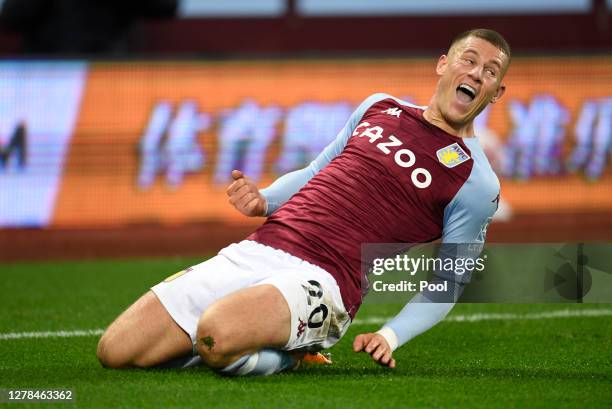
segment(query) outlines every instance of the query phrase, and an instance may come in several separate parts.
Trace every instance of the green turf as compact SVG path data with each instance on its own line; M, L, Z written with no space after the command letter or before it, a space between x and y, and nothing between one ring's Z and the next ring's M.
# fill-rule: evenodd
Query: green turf
M351 341L358 332L376 330L378 326L353 326L345 338L331 350L335 363L332 367L310 369L264 378L221 378L205 368L186 370L104 370L95 358L96 337L0 340L0 388L70 388L76 391L77 407L240 408L290 408L330 407L345 408L540 408L612 408L612 317L605 316L531 320L464 322L444 322L396 352L398 366L394 371L378 367L366 356L351 353ZM0 264L0 333L103 328L135 298L166 276L198 261L185 259ZM479 312L523 312L564 309L603 308L609 309L610 305L458 305L452 314L469 314ZM373 305L364 306L358 317L388 316L397 310L397 305ZM67 407L63 404L31 404L35 407Z

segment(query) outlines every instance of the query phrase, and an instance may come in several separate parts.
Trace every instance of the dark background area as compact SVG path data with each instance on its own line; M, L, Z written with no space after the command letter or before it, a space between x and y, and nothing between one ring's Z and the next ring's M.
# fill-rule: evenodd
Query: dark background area
M200 56L216 57L239 56L286 56L305 55L326 56L375 54L430 55L444 51L450 41L457 33L476 27L486 27L499 31L508 39L516 54L609 53L612 48L612 14L605 0L593 0L589 13L553 12L528 14L411 16L407 15L362 17L348 16L304 17L297 10L295 0L286 0L285 14L278 17L214 17L180 18L172 8L173 0L131 1L121 3L121 19L130 18L131 24L126 33L125 45L108 53L128 57L170 58ZM0 38L0 56L23 56L24 42L18 33L8 29L5 20ZM64 0L84 5L94 0ZM39 3L43 0L18 0L22 4ZM152 3L162 3L155 8ZM103 13L97 15L106 18Z

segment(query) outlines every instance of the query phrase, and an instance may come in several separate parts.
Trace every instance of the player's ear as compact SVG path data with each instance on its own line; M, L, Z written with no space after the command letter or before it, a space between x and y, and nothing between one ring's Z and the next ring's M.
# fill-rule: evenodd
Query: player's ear
M501 83L497 90L496 94L495 94L491 100L491 103L495 103L502 97L505 92L506 88L505 84Z
M436 72L439 75L443 75L447 68L448 59L447 55L441 55L437 63Z

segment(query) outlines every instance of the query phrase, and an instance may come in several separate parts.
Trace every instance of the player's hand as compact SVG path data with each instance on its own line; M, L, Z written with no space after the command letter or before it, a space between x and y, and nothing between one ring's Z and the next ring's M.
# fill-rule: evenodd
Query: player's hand
M239 211L243 214L250 217L257 216L265 216L266 206L266 200L257 187L254 182L244 175L241 171L233 170L231 175L234 180L229 186L226 192L229 197L229 202Z
M379 364L391 368L395 368L397 362L392 357L392 351L387 341L382 335L375 333L364 333L366 334L361 334L356 337L353 343L353 350L356 352L365 352L371 355L372 359Z

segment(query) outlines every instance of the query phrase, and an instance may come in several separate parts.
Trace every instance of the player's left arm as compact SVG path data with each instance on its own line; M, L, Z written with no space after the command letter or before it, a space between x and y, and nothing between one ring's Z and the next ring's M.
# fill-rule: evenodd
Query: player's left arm
M268 216L274 212L292 196L300 190L304 185L343 151L349 139L353 134L357 125L358 125L366 111L377 102L390 97L388 94L378 93L370 96L361 103L350 116L346 124L331 143L327 145L324 149L309 165L302 169L291 172L280 177L269 186L260 191L266 201L266 205L265 216Z
M371 355L372 359L383 366L395 367L395 361L392 356L393 351L434 326L446 317L457 301L469 279L469 274L462 274L437 272L434 281L441 283L447 282L447 292L425 290L419 293L391 320L375 333L359 334L352 345L355 352L363 351ZM454 252L453 256L466 259L478 257L484 243L487 227L497 207L499 187L497 180L497 185L479 192L473 184L461 190L445 210L442 251Z
M313 177L342 152L348 141L365 112L375 103L390 96L386 94L378 93L370 96L363 101L350 116L346 124L331 143L326 146L322 152L306 167L286 174L278 178L269 186L263 189L259 189L255 182L238 170L232 170L233 182L229 185L226 192L232 205L243 214L250 217L261 216L269 216L303 187Z

